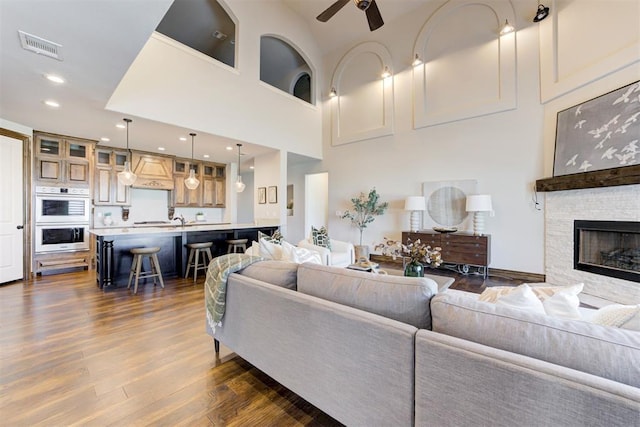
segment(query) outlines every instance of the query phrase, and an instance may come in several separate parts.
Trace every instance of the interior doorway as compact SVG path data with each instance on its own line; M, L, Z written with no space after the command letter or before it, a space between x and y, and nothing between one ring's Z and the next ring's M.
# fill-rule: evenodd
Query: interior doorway
M0 135L0 207L0 255L0 284L24 278L25 253L24 248L25 219L24 214L24 188L23 165L23 140L3 135Z
M328 172L309 174L305 175L305 236L309 235L312 226L317 227L328 225Z

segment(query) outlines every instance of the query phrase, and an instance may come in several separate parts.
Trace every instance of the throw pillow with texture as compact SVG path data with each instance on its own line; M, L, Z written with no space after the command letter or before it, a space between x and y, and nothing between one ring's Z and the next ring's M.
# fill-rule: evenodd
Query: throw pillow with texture
M630 305L612 304L598 309L592 318L591 322L599 325L616 327L629 330L640 331L640 305Z
M284 238L280 232L279 230L275 230L271 236L260 231L258 231L258 239L265 239L270 242L277 244L281 244L284 240Z
M265 259L280 260L282 257L282 245L271 242L263 238L261 238L259 242L259 255Z
M318 229L312 226L312 242L314 245L324 247L330 250L331 249L330 240L327 229L324 225Z

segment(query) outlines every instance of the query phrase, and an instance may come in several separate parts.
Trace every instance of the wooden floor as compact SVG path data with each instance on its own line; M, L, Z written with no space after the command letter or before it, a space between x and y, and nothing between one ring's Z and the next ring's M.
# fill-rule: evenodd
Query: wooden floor
M219 359L214 353L212 339L206 334L202 280L194 287L191 280L175 279L167 280L165 289L148 284L142 285L136 296L125 288L104 292L96 287L94 272L78 272L40 277L32 281L11 283L0 287L0 426L52 426L85 425L91 426L198 425L260 426L339 425L336 421L280 385L222 346ZM505 284L472 276L458 276L454 288L480 292L486 285Z

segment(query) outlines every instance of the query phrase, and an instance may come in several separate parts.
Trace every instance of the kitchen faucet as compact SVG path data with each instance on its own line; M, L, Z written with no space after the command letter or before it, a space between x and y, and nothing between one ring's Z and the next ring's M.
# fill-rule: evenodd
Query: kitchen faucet
M183 215L182 214L178 217L174 217L173 220L180 220L181 224L182 228L183 226L184 228L186 221Z

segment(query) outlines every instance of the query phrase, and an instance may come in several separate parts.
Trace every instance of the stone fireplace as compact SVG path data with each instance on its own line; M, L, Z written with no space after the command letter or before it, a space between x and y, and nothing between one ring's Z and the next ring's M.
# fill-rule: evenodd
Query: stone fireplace
M597 222L619 222L640 224L640 184L595 188L588 188L546 192L545 197L545 273L547 282L560 285L567 285L583 282L585 286L582 294L622 304L640 304L640 285L636 276L612 277L597 270L586 271L575 268L574 246L575 238L574 221Z

